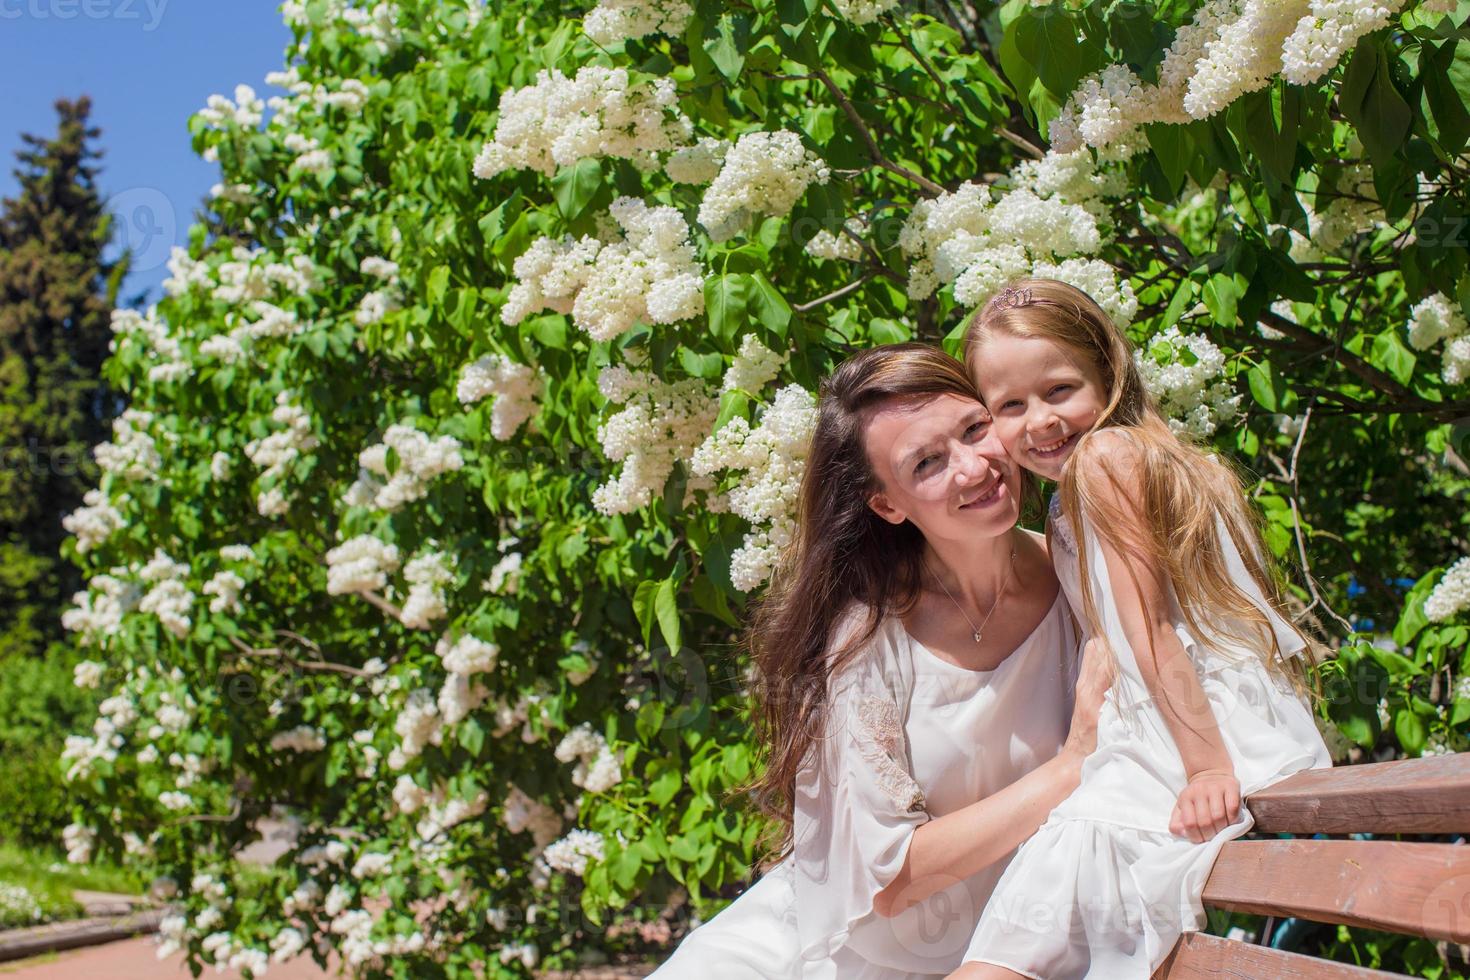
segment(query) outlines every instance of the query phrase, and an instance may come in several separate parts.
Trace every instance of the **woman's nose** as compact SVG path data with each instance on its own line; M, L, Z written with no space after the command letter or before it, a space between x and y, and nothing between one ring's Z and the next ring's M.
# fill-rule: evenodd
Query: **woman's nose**
M964 447L965 451L960 452L957 457L960 461L956 473L957 481L965 485L981 482L988 476L991 462L980 448L986 445L984 441L975 446Z

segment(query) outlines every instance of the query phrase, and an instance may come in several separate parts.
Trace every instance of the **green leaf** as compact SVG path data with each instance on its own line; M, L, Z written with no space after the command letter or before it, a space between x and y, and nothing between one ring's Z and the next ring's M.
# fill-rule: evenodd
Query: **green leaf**
M1437 130L1437 139L1446 156L1455 156L1461 152L1470 138L1470 40L1448 40L1438 46L1426 44L1423 70L1420 74L1424 88L1424 98Z
M635 615L640 626L644 645L648 646L651 642L652 629L657 617L655 609L657 594L661 583L656 580L646 580L639 582L635 590L633 606Z
M1412 376L1417 357L1402 343L1399 330L1391 328L1375 336L1371 349L1370 363L1387 371L1402 384L1407 384Z
M448 265L440 265L431 271L427 284L427 296L430 306L441 307L447 289L450 271Z
M716 336L728 342L738 334L746 314L749 277L743 274L724 274L711 277L705 284L705 301L711 332Z
M680 772L675 769L666 769L649 784L648 794L650 799L658 806L667 805L677 793L683 782Z
M748 16L724 14L720 19L717 28L717 36L712 40L706 41L704 47L718 71L732 84L738 80L745 61L744 51L749 49L750 22Z
M1394 714L1394 732L1402 748L1408 753L1416 755L1422 751L1427 737L1427 732L1422 719L1412 711L1406 708L1401 708Z
M792 313L790 305L771 282L759 271L750 274L748 286L748 305L758 321L771 331L784 339L787 335Z
M1370 34L1358 43L1344 77L1337 101L1343 114L1354 125L1365 148L1376 165L1385 167L1402 146L1409 131L1413 115L1407 103L1394 85L1388 57L1378 37Z
M660 630L670 650L676 653L681 649L681 628L677 605L677 582L671 577L659 583L654 599L654 609Z
M1254 93L1241 99L1232 108L1243 122L1247 145L1267 173L1284 184L1290 183L1299 144L1298 129L1301 100L1298 87L1278 81L1265 91Z
M1247 376L1248 385L1253 397L1262 407L1271 412L1278 412L1285 390L1285 383L1270 361L1263 361L1249 369Z
M604 181L600 160L593 158L585 158L570 167L562 167L552 179L553 192L559 211L566 220L570 221L580 216L597 194Z
M1151 149L1172 194L1177 194L1184 182L1193 152L1193 141L1187 126L1158 123L1145 126L1145 132Z
M485 743L485 731L479 722L473 718L468 718L461 724L459 732L459 741L462 747L473 756L478 758Z
M681 364L690 376L702 378L715 378L721 375L724 362L723 357L718 353L699 353L684 347L680 347L678 354Z
M1237 318L1237 303L1240 293L1233 278L1225 274L1215 274L1206 282L1202 292L1202 300L1211 313L1216 323L1223 326L1233 326Z

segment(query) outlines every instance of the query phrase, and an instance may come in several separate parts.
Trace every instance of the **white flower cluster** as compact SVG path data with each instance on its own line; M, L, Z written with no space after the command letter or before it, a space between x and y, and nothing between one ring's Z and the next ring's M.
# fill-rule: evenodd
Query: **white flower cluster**
M389 574L397 570L401 561L397 547L370 535L362 535L353 538L327 552L328 574L328 594L337 595L378 591L386 586Z
M491 413L491 432L493 437L503 441L512 438L520 426L539 411L538 401L544 389L544 378L536 368L515 362L501 355L491 354L480 358L463 369L457 387L457 396L462 405L468 406L491 396L495 398Z
M753 526L731 560L731 579L736 588L750 592L768 579L795 529L795 512L811 438L818 417L815 397L797 384L778 390L772 403L763 410L759 423L753 430L743 417L737 416L710 437L695 454L691 466L696 475L711 475L721 471L736 474L736 483L728 492L731 509Z
M839 13L856 24L862 25L874 22L883 14L895 9L899 6L900 0L833 0Z
M514 595L518 590L524 558L520 552L509 552L504 555L491 570L489 575L483 584L485 591L495 594Z
M399 265L389 260L374 255L361 260L359 268L362 274L382 281L384 286L364 294L354 315L354 322L359 326L366 326L379 322L390 313L402 308L403 298L399 277Z
M1463 557L1454 563L1445 573L1425 601L1424 612L1431 622L1442 622L1448 620L1470 607L1470 557Z
M186 637L192 627L190 613L195 597L185 584L189 571L189 566L174 561L160 549L156 549L154 556L140 571L141 580L152 583L152 587L138 604L139 611L156 615L163 626L177 638Z
M234 127L252 130L262 122L265 105L251 86L242 84L235 87L233 101L223 95L213 94L207 100L205 108L199 110L198 115L210 129L225 130Z
M94 450L95 461L103 471L141 482L156 478L162 462L155 440L148 431L155 417L149 412L129 408L112 422L113 438L111 442L99 444Z
M549 866L555 870L579 876L584 875L589 862L600 862L604 857L604 837L599 833L578 828L571 831L564 837L547 846L542 855Z
M269 299L277 293L276 286L289 295L305 296L322 287L322 280L311 258L290 250L279 259L262 249L252 249L236 246L231 250L230 259L221 263L207 278L199 270L200 265L208 265L203 259L198 264L177 252L169 267L187 285L212 286L212 297L228 305L234 305Z
M587 13L583 21L583 32L595 42L604 45L612 45L621 41L640 38L657 32L673 37L681 37L694 10L686 0L599 0L597 6Z
M430 482L444 473L460 470L464 464L459 441L449 436L433 438L410 425L394 424L385 431L383 441L359 452L360 475L343 499L348 506L370 506L391 513L427 495ZM390 471L388 457L390 449L398 460L397 469Z
M295 156L288 169L308 173L321 173L331 168L333 162L330 153L322 147L317 139L298 132L288 132L282 141L285 149Z
M1031 274L1036 277L1059 280L1075 287L1088 294L1111 318L1120 329L1129 326L1138 308L1138 301L1130 283L1125 279L1120 279L1114 267L1102 260L1073 258L1056 265L1049 263L1040 263L1034 267Z
M201 589L204 594L212 596L209 608L212 613L221 614L238 614L242 608L239 602L239 596L246 584L243 578L233 571L225 570L216 573Z
M677 92L672 78L661 77L648 81L633 78L627 69L592 65L581 68L573 79L559 72L540 71L534 85L504 91L499 102L499 118L492 139L485 144L474 162L474 175L487 179L509 170L532 169L550 177L558 167L571 165L586 157L626 158L645 171L659 167L659 155L683 145L692 134L692 123L677 109Z
M1337 181L1335 193L1320 185L1312 200L1313 205L1326 199L1326 206L1320 210L1314 207L1308 207L1309 244L1319 255L1336 251L1347 240L1382 223L1386 215L1378 199L1371 167L1364 162L1346 165ZM1363 151L1355 136L1349 143L1346 153L1357 157ZM1298 249L1294 249L1293 258L1297 258Z
M487 700L490 693L486 687L472 680L473 675L492 671L496 665L499 651L496 645L469 634L453 639L447 634L437 643L436 652L447 672L446 679L438 697L437 705L442 724L451 725L461 721Z
M625 406L599 427L598 438L607 459L624 464L620 474L594 491L593 506L604 515L629 513L648 504L662 489L677 461L688 458L708 434L718 414L718 405L702 382L691 378L669 384L649 372L615 365L603 371L598 380L599 389L611 403Z
M138 605L143 592L136 584L120 577L127 569L115 568L112 574L100 574L90 580L87 591L75 593L73 597L74 608L66 610L62 617L63 629L81 634L83 643L91 645L99 644L120 629L124 615Z
M481 789L472 799L466 800L449 796L446 785L441 783L426 797L427 811L414 828L421 841L429 842L456 826L481 815L488 808L489 794Z
M405 566L404 577L411 587L402 608L400 622L409 628L428 629L434 620L443 618L448 612L444 590L445 586L455 580L451 558L444 553L432 552L415 557Z
M770 382L776 378L786 361L786 357L765 347L754 334L748 334L743 337L738 353L725 373L722 384L722 391L743 391L750 394L757 394Z
M857 261L863 256L863 249L858 239L864 230L863 222L856 218L850 218L845 221L843 230L837 234L824 229L817 232L806 244L805 251L814 258L827 261Z
M555 749L555 757L563 763L576 762L572 777L574 784L592 792L604 792L613 788L622 780L621 766L621 754L613 751L601 734L594 731L588 723L584 723L567 733Z
M78 553L83 554L101 545L116 531L123 527L125 522L121 514L101 490L94 488L85 493L82 506L62 519L63 529L77 537L76 545Z
M63 844L66 850L67 861L74 864L85 864L90 862L96 838L96 832L90 828L71 822L63 831Z
M1470 379L1470 324L1458 306L1442 292L1435 292L1411 307L1408 329L1409 343L1417 350L1424 351L1443 341L1444 345L1441 373L1445 383L1458 384Z
M86 689L96 689L100 685L105 669L103 665L95 661L85 660L75 665L73 673L73 679L76 687Z
M711 183L718 177L730 145L728 141L712 137L702 137L693 145L678 149L670 154L664 165L665 174L675 183L698 185Z
M1100 149L1112 146L1127 154L1140 126L1152 123L1184 123L1214 115L1245 94L1263 89L1278 74L1295 85L1313 84L1331 70L1362 36L1386 26L1408 0L1209 0L1197 9L1191 21L1179 29L1164 57L1156 84L1145 83L1126 65L1112 65L1082 80L1050 127L1049 136L1054 150L1068 152L1084 144ZM1449 2L1427 2L1421 8L1431 11L1453 9Z
M27 922L40 923L45 917L45 913L33 894L24 885L0 883L0 920L6 923L9 928L19 923Z
M260 480L267 485L281 481L291 464L303 454L317 448L319 441L312 432L311 419L304 409L292 402L291 392L283 390L276 395L276 406L272 414L272 421L282 428L262 439L251 440L245 447L246 456L262 470ZM270 517L281 516L289 507L289 500L278 486L269 486L257 497L257 508L261 515Z
M502 817L507 829L514 834L525 832L531 833L535 846L537 854L560 835L564 819L553 809L529 796L517 786L512 785L502 807Z
M114 309L111 315L111 329L114 336L108 348L116 353L120 340L136 337L151 360L156 361L148 367L148 380L159 383L172 382L188 376L192 369L184 358L181 343L170 333L169 323L158 318L156 307L150 307L145 316L131 309Z
M1225 356L1219 348L1203 336L1181 334L1176 324L1152 338L1145 348L1136 352L1135 358L1146 386L1174 432L1202 438L1212 435L1220 424L1234 417L1238 410L1241 396L1235 392L1224 378Z
M944 284L953 283L955 300L966 306L978 306L1009 281L1033 273L1038 267L1068 274L1082 273L1101 295L1131 296L1131 290L1113 275L1099 277L1100 266L1053 262L1094 255L1107 240L1100 218L1102 197L1119 190L1115 182L1097 173L1086 149L1067 154L1049 153L1044 161L1021 164L1010 173L1010 188L996 198L988 185L967 183L953 192L917 203L900 232L899 247L912 259L907 291L912 299L925 299Z
M326 747L326 739L321 729L306 725L301 725L292 729L276 733L271 739L269 744L272 751L308 752L319 751Z
M804 147L798 134L787 130L773 132L755 132L744 134L726 154L720 172L706 191L698 215L698 220L714 241L724 241L743 230L757 214L784 215L790 211L812 183L826 184L830 177L830 169L819 157Z
M610 215L625 234L622 240L605 243L591 237L536 240L513 264L517 281L500 313L503 321L512 327L529 315L547 309L572 315L574 323L599 342L613 339L639 323L668 324L700 315L704 310L704 272L698 263L686 221L676 208L665 206L649 207L640 199L621 197L610 206Z
M170 275L162 284L165 294L172 296L180 296L193 289L211 288L216 284L213 273L206 260L193 260L185 247L174 245L171 249L167 265Z

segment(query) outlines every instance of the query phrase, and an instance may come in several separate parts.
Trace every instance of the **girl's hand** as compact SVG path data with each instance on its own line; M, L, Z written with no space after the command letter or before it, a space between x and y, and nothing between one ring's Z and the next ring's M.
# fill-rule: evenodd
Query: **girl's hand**
M1179 796L1170 819L1169 829L1174 835L1185 836L1197 843L1211 839L1235 821L1241 806L1240 786L1233 774L1222 770L1207 770L1195 774Z
M1085 644L1074 697L1074 710L1067 739L1063 749L1081 757L1092 753L1096 749L1098 716L1106 694L1113 682L1113 659L1105 641L1094 637Z

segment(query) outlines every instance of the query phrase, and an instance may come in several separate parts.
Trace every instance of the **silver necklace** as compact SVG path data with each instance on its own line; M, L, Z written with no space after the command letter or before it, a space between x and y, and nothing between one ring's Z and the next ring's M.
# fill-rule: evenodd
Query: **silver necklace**
M983 637L983 630L998 606L999 601L1008 585L1014 568L1017 550L1013 542L1007 574L990 608L980 626L977 628L964 609L953 596L944 584L941 577L936 574L935 580L960 613L972 630L972 636L975 643L979 644Z

